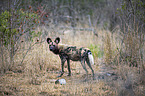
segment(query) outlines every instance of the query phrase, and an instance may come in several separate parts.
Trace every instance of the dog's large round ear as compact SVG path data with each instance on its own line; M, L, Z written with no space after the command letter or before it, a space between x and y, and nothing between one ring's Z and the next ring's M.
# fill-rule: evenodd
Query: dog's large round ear
M47 42L49 45L51 41L52 42L53 41L49 38L47 38Z
M60 38L58 37L57 37L54 42L57 44L60 42Z

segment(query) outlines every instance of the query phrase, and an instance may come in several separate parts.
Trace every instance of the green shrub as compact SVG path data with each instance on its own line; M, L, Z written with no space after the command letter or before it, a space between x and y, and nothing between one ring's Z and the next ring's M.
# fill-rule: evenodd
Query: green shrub
M99 45L95 45L91 44L89 47L89 49L90 49L92 53L95 58L99 58L103 57L104 52L102 51Z
M32 29L39 24L39 15L35 14L37 13L31 12L24 12L24 11L20 9L21 10L18 10L14 12L5 11L0 14L0 32L1 30L0 36L1 40L5 46L6 45L7 45L11 43L14 44L14 41L15 43L17 39L15 38L18 38L24 34L24 33L28 32L29 34L29 40L32 40L33 37L37 37L37 36L41 35L41 32L38 32L38 34L33 31Z

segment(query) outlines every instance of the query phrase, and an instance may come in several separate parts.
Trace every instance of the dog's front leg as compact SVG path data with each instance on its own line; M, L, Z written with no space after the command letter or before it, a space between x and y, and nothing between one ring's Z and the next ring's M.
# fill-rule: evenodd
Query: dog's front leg
M68 71L68 73L69 71L68 76L71 76L71 72L70 65L70 61L71 60L67 59Z
M64 73L64 64L66 60L67 59L63 56L60 56L61 62L61 74L58 76L56 77L61 77Z

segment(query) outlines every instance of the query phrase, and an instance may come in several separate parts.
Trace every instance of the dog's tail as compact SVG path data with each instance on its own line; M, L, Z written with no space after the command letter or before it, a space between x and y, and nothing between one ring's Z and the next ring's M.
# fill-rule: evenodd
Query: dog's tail
M88 55L89 61L91 65L94 65L94 59L92 54L90 50L88 53Z

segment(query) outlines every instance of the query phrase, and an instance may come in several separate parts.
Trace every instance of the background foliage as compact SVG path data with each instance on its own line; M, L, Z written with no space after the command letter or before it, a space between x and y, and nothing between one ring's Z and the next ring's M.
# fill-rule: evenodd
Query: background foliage
M40 94L55 95L65 94L70 95L91 95L94 93L98 95L128 95L132 96L139 95L144 95L145 89L144 72L145 74L145 48L144 44L145 40L145 0L1 0L0 3L0 67L1 81L5 81L1 79L4 78L6 82L1 82L0 89L0 94L7 95L13 95L17 94L22 95L36 95ZM111 84L106 81L110 81L106 78L105 81L97 81L97 85L98 87L94 86L96 83L96 81L90 84L89 83L71 82L68 83L74 87L67 86L64 88L54 85L49 81L44 81L47 79L54 79L58 72L60 64L58 57L53 56L48 50L48 46L46 42L46 38L50 37L54 39L59 36L61 39L61 43L71 45L81 46L88 47L92 51L96 65L93 66L95 71L103 70L99 67L105 66L106 72L114 72L115 76L117 75L118 80L110 80L113 82ZM72 70L77 74L71 79L65 78L69 81L77 80L73 78L83 79L77 75L83 73L79 68L79 64L72 64ZM16 85L18 84L13 83L12 80L6 85L7 81L6 77L9 77L9 74L15 77L21 75L22 79L16 78L18 79L14 81L20 81L21 88ZM41 91L39 93L33 90L34 87ZM42 84L47 82L50 83L50 86L46 84L46 87ZM102 77L96 73L97 80ZM30 91L31 92L27 91L30 85L32 88ZM53 90L49 89L53 85ZM54 75L52 77L51 71ZM107 68L111 68L111 71ZM23 83L25 82L24 87ZM107 75L103 75L104 77ZM63 90L56 90L61 89Z

